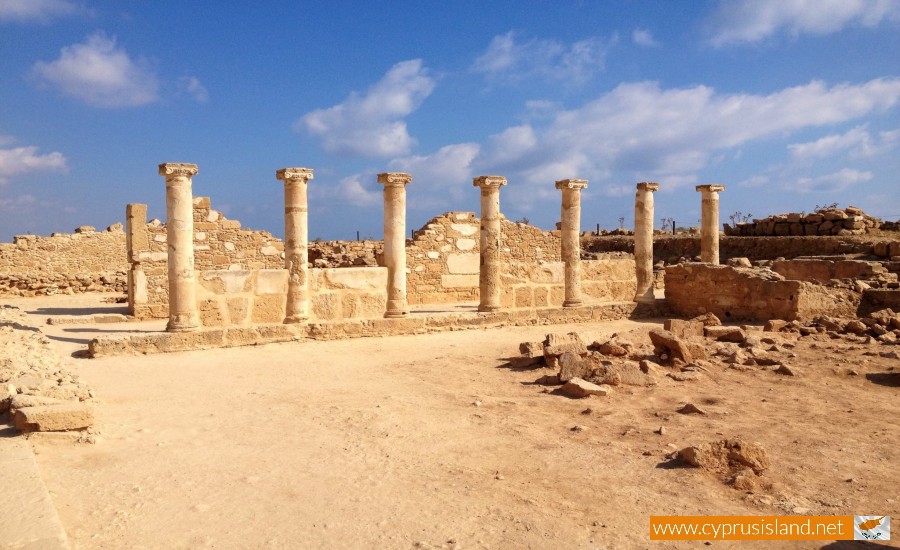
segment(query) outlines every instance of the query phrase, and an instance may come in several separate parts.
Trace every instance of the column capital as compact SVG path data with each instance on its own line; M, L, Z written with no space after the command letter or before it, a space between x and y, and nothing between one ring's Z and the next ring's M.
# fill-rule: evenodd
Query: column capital
M642 191L647 191L654 192L659 190L659 184L655 182L641 182L636 184L637 190Z
M473 186L485 189L491 188L495 189L499 189L500 186L507 184L507 180L504 176L488 175L484 175L473 178Z
M696 191L701 192L718 192L723 191L727 188L723 185L719 184L708 184L704 185L699 185L695 187Z
M588 180L580 179L565 179L561 180L556 180L555 185L556 189L572 189L579 190L584 189L588 187Z
M159 165L159 175L164 176L186 176L190 177L197 174L199 172L197 164L185 163L163 163Z
M386 173L379 173L377 176L377 182L388 186L408 185L412 180L411 174L399 172L390 172Z
M276 179L285 181L286 182L290 180L301 180L305 183L315 178L313 169L302 167L288 167L276 171Z

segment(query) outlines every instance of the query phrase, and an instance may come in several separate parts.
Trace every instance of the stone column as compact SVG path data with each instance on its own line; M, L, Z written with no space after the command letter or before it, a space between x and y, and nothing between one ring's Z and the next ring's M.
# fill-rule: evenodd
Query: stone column
M294 167L276 170L276 179L284 181L285 197L285 268L289 273L289 277L286 306L285 324L304 322L309 318L308 269L308 218L307 183L314 178L312 169L300 167Z
M565 265L565 299L562 307L576 307L583 304L581 296L581 250L580 243L581 197L581 190L587 187L587 180L575 179L556 180L556 188L562 190L561 223L561 256Z
M637 190L635 199L634 230L634 251L636 266L636 273L637 287L634 302L651 302L655 299L653 287L653 235L654 213L654 194L659 188L659 184L651 182L643 182L636 185Z
M719 265L719 198L718 193L725 190L725 185L709 184L696 186L696 190L701 192L702 200L701 231L701 262Z
M198 309L196 301L196 277L194 269L192 176L198 173L197 164L179 163L164 163L159 165L159 174L166 177L166 223L168 254L168 295L169 319L166 330L174 332L198 330L200 326Z
M473 186L481 188L480 268L479 273L480 301L478 312L492 312L500 309L500 283L501 267L500 258L501 236L501 226L499 192L500 187L507 184L506 178L499 176L480 176L473 179Z
M384 185L384 261L388 271L387 296L387 305L384 318L400 318L408 316L409 312L406 289L407 278L406 255L406 185L412 181L411 175L407 173L382 173L377 176L378 182Z

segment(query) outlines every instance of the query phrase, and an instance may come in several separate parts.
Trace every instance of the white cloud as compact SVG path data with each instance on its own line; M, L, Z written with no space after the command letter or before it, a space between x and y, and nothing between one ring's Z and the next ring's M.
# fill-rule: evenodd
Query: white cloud
M632 41L638 45L648 47L658 46L659 44L654 38L651 31L644 29L636 28L632 33Z
M337 196L342 199L355 206L373 206L382 204L383 200L383 192L378 189L367 188L363 183L364 174L356 174L342 179L338 184L336 191ZM372 175L369 179L374 183L377 179Z
M199 103L204 103L208 101L208 91L196 76L185 76L178 79L178 88L182 93L186 93Z
M45 23L56 17L72 15L84 11L83 8L67 0L0 0L0 21L8 21L23 22L34 21Z
M843 134L830 134L812 142L798 143L788 145L792 160L799 161L832 157L846 151L850 158L867 158L893 151L900 143L900 130L880 132L877 136L872 136L867 130L865 124L851 129Z
M68 170L66 157L58 152L54 152L46 154L37 154L38 148L34 146L27 146L8 149L0 149L0 185L7 183L10 177L25 173L39 171L64 172Z
M609 47L617 41L615 37L606 43L595 37L575 42L569 45L554 40L533 39L523 42L517 42L515 33L511 31L503 35L495 36L483 54L477 57L472 67L474 71L487 75L500 82L516 82L527 79L536 78L558 81L566 80L583 82L605 68L605 60Z
M394 156L407 154L416 142L408 133L406 124L402 119L415 111L432 92L436 83L419 59L399 63L393 66L380 81L370 87L364 95L354 92L343 102L330 108L314 110L306 114L295 123L295 129L304 129L313 135L322 138L323 148L331 153L378 157Z
M60 58L51 62L37 62L32 69L32 74L38 81L59 89L64 94L75 97L93 106L109 108L138 106L154 102L158 99L159 84L156 76L144 59L133 60L124 49L117 47L115 38L111 38L102 33L95 33L87 38L86 42L62 48Z
M849 168L845 168L837 172L812 178L809 177L801 178L796 182L797 190L801 192L827 192L831 193L838 192L857 184L869 181L873 178L872 172L866 171L861 171Z
M36 204L37 200L32 194L26 194L7 199L0 198L0 211L4 211L13 212L18 211Z
M707 23L713 32L712 43L717 46L736 43L761 41L781 31L797 36L801 34L823 35L836 32L850 25L873 27L886 20L895 22L900 21L900 2L894 0L722 0Z

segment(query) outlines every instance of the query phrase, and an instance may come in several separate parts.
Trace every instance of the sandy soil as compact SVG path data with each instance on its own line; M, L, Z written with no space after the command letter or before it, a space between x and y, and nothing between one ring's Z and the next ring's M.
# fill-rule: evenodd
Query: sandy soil
M705 543L649 542L649 516L679 514L891 514L895 539L900 537L900 485L896 473L900 460L900 390L878 376L900 361L864 355L864 347L840 354L827 343L798 345L800 376L792 378L761 371L715 370L696 381L679 382L663 377L655 388L618 387L612 395L574 401L532 383L548 369L514 371L502 366L522 341L541 340L546 333L576 330L587 339L656 324L624 321L585 325L514 328L281 345L148 356L69 360L72 367L94 388L102 437L96 445L34 443L39 465L74 548L696 548ZM737 491L709 472L674 466L666 455L687 445L739 436L762 444L774 463L762 478L772 485L756 494ZM131 327L44 326L68 357L97 331ZM875 548L861 543L714 543L714 548ZM681 415L674 411L688 401L707 409L708 415ZM17 301L44 318L51 306L35 301ZM71 299L58 313L74 312Z

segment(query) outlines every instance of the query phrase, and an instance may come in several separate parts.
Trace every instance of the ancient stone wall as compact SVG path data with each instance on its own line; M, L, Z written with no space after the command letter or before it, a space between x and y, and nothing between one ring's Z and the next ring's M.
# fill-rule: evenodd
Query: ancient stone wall
M0 243L0 296L29 296L102 291L125 292L128 263L125 256L125 235L120 224L115 224L105 231L95 232L91 227L82 227L72 234L55 233L49 237L29 235L16 236L13 243Z
M448 212L432 219L407 242L408 290L408 300L410 304L460 302L477 300L479 295L480 243L480 220L473 212ZM558 231L546 232L531 225L502 220L502 234L501 259L505 268L517 262L535 266L543 262L558 262L560 258L560 239Z
M781 274L786 279L813 282L821 284L828 284L831 280L842 279L869 280L888 277L892 280L896 280L896 274L889 274L886 268L878 262L873 262L850 260L803 259L773 261L770 268L777 273Z
M780 257L790 259L802 256L827 256L851 254L873 255L873 243L846 237L720 237L720 261L724 262L732 258L744 257L754 260L773 260ZM654 262L662 261L671 264L677 263L679 258L692 259L700 254L700 239L695 237L677 236L668 236L654 236ZM605 237L587 236L582 238L582 246L585 251L598 253L609 252L634 252L634 245L632 237Z
M195 265L196 271L217 270L255 270L284 268L283 242L267 232L242 229L239 221L226 219L221 213L210 208L210 200L206 197L196 197L194 201L194 245ZM139 318L161 318L167 316L168 304L167 246L165 225L157 220L146 221L146 205L132 204L126 210L128 252L127 256L131 266L129 289L129 307L132 314Z
M809 319L818 315L848 316L856 314L862 294L845 289L829 288L807 282L786 279L781 275L764 268L738 268L730 266L688 263L665 268L665 294L667 302L674 312L689 317L711 312L724 320L750 320L763 321L771 319L793 320L798 319Z
M871 230L880 228L881 220L867 215L857 207L850 206L843 210L832 208L822 209L807 215L800 213L779 214L760 219L755 219L751 222L736 223L733 227L728 224L724 224L724 233L729 236L784 236L861 235Z
M512 262L505 265L502 275L501 306L518 308L541 307L560 307L564 301L564 263L560 261L540 263ZM632 301L636 290L635 265L633 256L621 253L604 255L601 259L581 260L582 284L582 293L586 302L618 301Z

